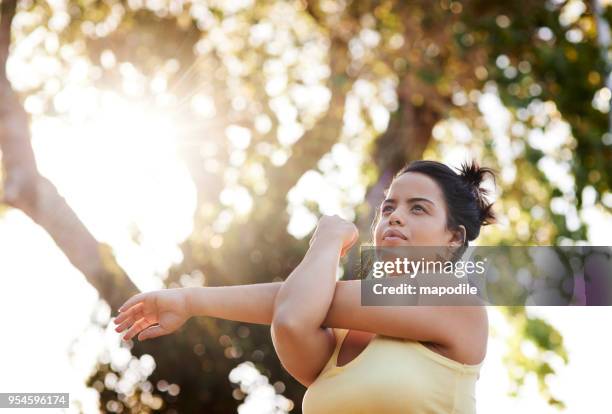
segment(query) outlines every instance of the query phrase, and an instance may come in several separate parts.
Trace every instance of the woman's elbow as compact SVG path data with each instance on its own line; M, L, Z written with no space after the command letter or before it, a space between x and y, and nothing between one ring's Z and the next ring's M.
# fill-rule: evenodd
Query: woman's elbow
M299 341L303 337L321 328L319 325L311 321L293 314L281 312L279 313L275 313L271 325L272 332L278 336L282 336L286 338L294 338Z
M274 312L271 324L272 329L276 330L280 333L288 334L293 333L300 335L313 331L322 327L313 318L310 313L306 314L300 309L296 309L295 307L286 305L282 306L277 306Z
M271 328L275 333L285 335L295 333L299 331L299 324L295 317L291 316L284 312L275 312L271 324Z

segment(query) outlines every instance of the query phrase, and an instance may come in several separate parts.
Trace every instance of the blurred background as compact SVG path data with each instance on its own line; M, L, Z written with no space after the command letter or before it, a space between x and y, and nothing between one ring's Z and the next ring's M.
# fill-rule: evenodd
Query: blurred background
M299 264L320 214L337 214L356 223L366 244L375 210L393 174L412 159L435 159L458 167L462 161L474 159L499 171L494 199L500 223L483 229L478 245L612 245L611 1L605 0L492 1L208 0L0 0L0 323L0 391L5 392L70 392L71 408L63 412L184 413L299 413L305 389L282 369L272 346L268 326L193 317L179 333L150 341L122 343L111 322L122 302L139 291L186 286L211 286L281 281ZM491 307L489 351L476 391L479 412L578 413L610 411L609 385L612 308L608 307ZM339 278L352 279L360 254L354 249L339 269Z

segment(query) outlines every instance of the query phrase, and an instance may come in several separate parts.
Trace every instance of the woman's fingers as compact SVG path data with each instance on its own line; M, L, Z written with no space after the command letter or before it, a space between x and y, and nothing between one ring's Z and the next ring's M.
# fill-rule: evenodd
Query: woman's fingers
M139 313L141 313L144 306L144 302L140 302L130 308L124 312L122 313L117 317L114 319L115 324L118 324L129 318L133 317Z
M138 335L138 339L141 341L161 336L166 335L170 332L158 325L153 325L144 330Z
M130 339L134 336L139 332L147 327L147 326L151 324L145 318L141 318L132 326L124 336L123 339L126 341Z
M141 301L142 301L147 294L147 292L143 292L135 295L129 299L119 308L119 312L122 312L128 309L132 306Z
M116 332L120 332L119 333L123 331L134 323L134 321L138 320L140 318L132 318L132 317L128 319L115 328Z
M132 321L131 317L129 320L126 320L115 328L115 331L120 333L128 327Z

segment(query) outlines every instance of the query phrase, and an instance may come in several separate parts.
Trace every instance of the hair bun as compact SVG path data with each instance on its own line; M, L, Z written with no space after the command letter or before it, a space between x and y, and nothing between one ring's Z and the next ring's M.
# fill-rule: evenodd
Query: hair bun
M464 162L459 169L458 173L461 178L468 186L473 194L480 211L480 220L483 226L495 222L495 216L492 209L492 203L489 202L486 196L490 193L488 190L480 187L487 174L492 177L495 185L495 173L493 169L479 166L476 161L472 160L471 162Z

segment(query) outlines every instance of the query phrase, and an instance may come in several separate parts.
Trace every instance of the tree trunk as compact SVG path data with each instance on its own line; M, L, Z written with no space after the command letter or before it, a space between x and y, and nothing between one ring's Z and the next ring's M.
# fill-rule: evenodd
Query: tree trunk
M1 3L2 11L0 23L0 148L2 152L3 170L3 186L2 201L8 205L22 211L36 223L45 229L73 265L81 271L91 285L97 289L101 298L107 302L114 313L123 302L139 291L113 257L110 247L97 241L51 182L39 174L30 140L29 119L7 77L6 64L9 52L11 33L11 25L16 9L16 0L6 0Z
M398 103L398 110L392 114L387 130L376 140L373 156L379 174L377 182L369 188L366 194L367 209L357 217L356 224L360 232L361 244L372 240L372 225L376 215L376 210L384 198L384 190L388 188L394 175L409 162L420 159L430 140L434 125L444 117L438 105L429 105L427 98L422 105L416 106L411 103L409 97L420 84L415 81L412 73L406 73L400 82L397 89ZM346 278L355 279L359 263L359 252L354 248L349 255ZM425 90L422 85L418 92L425 96L432 96L435 92Z

